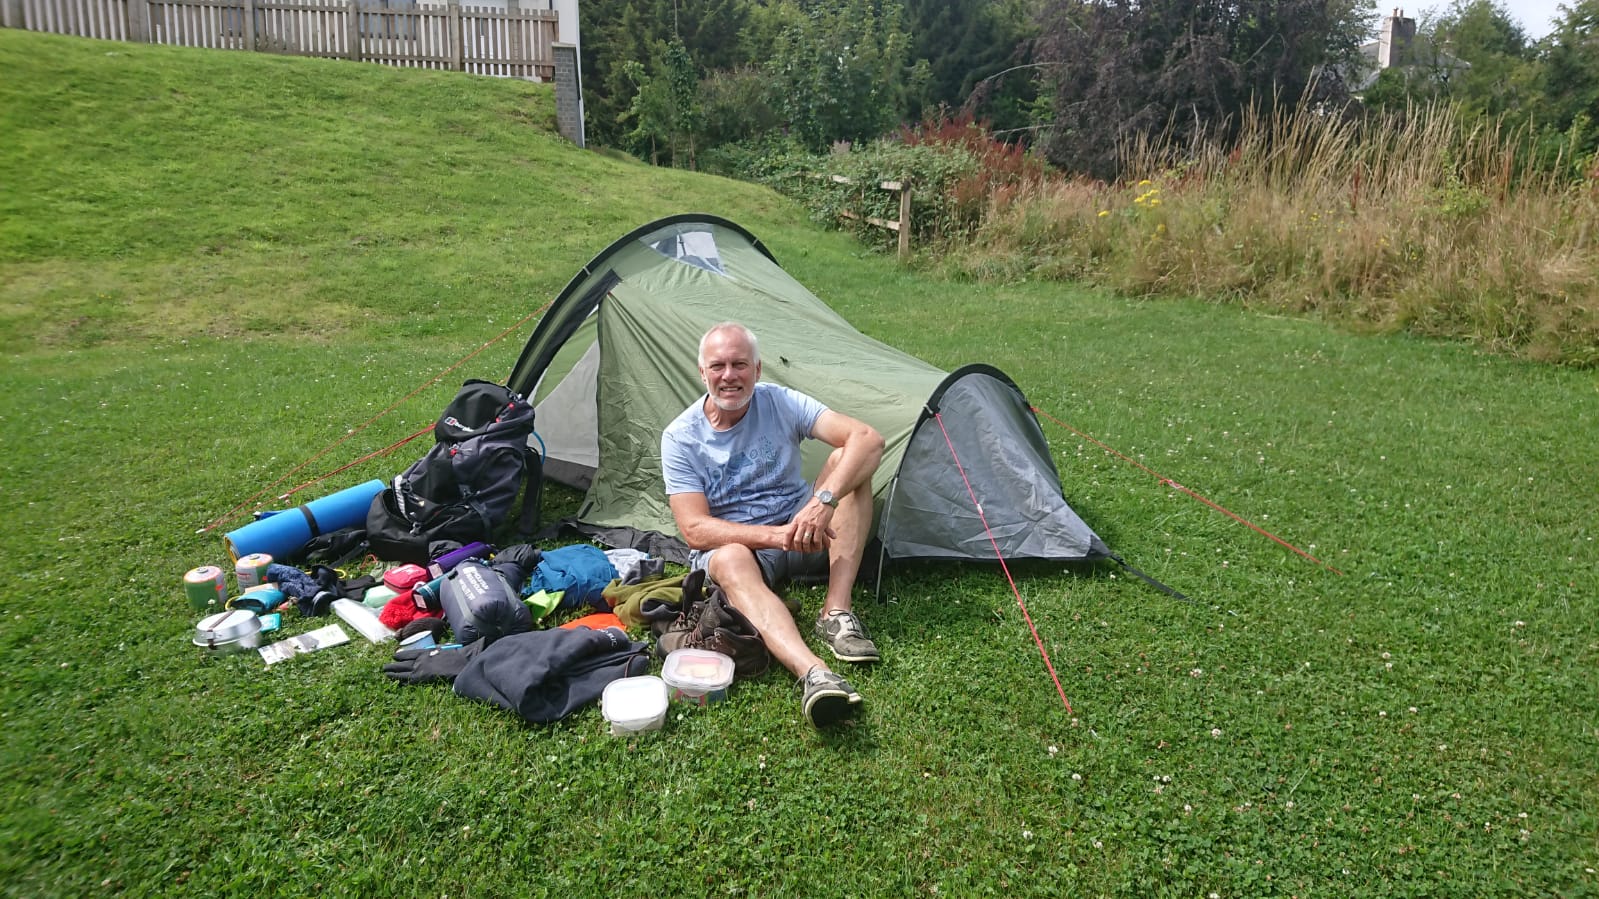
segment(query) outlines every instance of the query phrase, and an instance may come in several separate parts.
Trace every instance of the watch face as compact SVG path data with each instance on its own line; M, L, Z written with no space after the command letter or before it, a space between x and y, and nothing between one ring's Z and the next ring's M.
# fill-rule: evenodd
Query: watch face
M834 497L830 490L823 489L816 493L816 497L823 505L832 505L834 502Z

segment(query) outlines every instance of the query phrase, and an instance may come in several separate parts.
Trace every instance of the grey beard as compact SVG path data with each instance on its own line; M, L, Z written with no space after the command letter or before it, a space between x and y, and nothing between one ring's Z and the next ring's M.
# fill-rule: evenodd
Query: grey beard
M713 392L710 396L712 403L719 409L724 412L730 412L739 411L747 407L753 397L753 393L746 393L740 400L734 401L724 400Z

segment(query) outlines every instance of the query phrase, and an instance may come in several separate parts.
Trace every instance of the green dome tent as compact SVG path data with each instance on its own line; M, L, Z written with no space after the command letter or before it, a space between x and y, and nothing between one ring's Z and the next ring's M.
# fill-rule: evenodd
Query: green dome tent
M570 526L606 545L636 547L679 562L687 555L667 504L659 461L659 439L664 426L704 393L696 366L699 337L714 324L732 319L748 325L759 337L764 379L811 394L830 408L867 422L882 432L888 446L873 481L881 552L890 558L1091 560L1111 556L1104 542L1067 506L1047 443L1022 392L1001 371L976 364L947 373L861 334L785 272L760 240L736 224L712 215L684 214L646 224L611 244L577 274L543 316L507 380L508 387L533 399L547 478L587 492ZM807 440L803 454L808 478L816 475L829 447Z

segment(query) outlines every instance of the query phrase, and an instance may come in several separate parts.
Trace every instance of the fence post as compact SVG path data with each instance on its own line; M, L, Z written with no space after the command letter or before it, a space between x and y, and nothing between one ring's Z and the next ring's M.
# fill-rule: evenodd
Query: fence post
M6 27L21 29L25 26L25 20L23 0L4 0L3 8L0 8L2 14L0 24Z
M256 0L244 0L244 25L243 32L245 45L244 49L248 51L255 51L260 50L258 46L255 20L256 12Z
M348 0L347 5L347 53L349 60L360 61L362 57L361 52L362 30L361 26L359 0Z
M901 179L899 220L897 253L899 259L902 263L910 257L911 211L911 192L909 180Z
M127 38L130 42L153 42L154 38L153 30L150 26L150 14L148 0L126 0Z
M464 67L463 60L463 32L461 16L461 8L458 0L448 0L448 36L450 56L449 68L454 71L462 71Z
M508 42L507 55L510 61L507 67L508 72L516 72L522 70L523 54L522 28L525 22L519 15L520 9L518 0L506 0L508 18L506 19Z

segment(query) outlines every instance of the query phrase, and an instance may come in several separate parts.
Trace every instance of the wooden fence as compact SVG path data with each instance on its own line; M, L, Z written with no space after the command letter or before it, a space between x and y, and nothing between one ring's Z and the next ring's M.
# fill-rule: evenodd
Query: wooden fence
M85 37L205 48L247 50L327 58L342 58L405 67L441 69L545 81L554 79L553 45L557 35L557 13L551 10L520 10L512 0L509 9L465 7L452 0L447 5L398 7L364 5L357 0L0 0L4 26Z
M840 217L858 221L864 221L869 225L886 229L897 233L897 257L902 263L910 257L911 219L912 198L909 184L902 181L882 181L876 186L880 189L899 193L899 218L895 220L887 220L873 216L864 216L852 210L842 208L838 213ZM815 177L828 177L834 183L846 185L855 184L850 178L839 175L821 176Z

